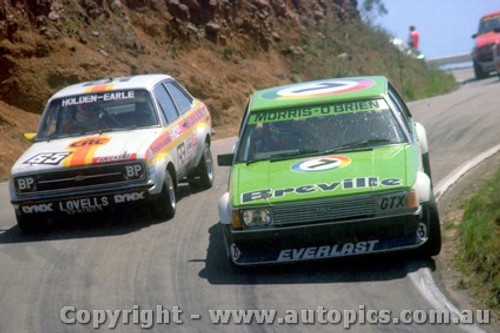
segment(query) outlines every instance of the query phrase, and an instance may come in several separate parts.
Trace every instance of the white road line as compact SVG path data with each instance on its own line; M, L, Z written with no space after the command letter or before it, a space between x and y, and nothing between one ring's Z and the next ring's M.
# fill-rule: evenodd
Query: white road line
M455 169L447 175L444 179L439 182L435 188L435 192L437 200L455 183L465 174L480 163L500 151L500 144L499 144L478 155L474 158Z
M411 266L408 269L408 274L411 280L424 297L431 303L436 310L448 311L457 317L460 317L461 313L446 297L438 288L433 278L429 268L420 268L416 270ZM464 175L480 163L500 151L500 144L480 154L473 159L454 170L435 187L436 196L437 200L455 183ZM476 333L483 333L485 331L475 325L459 325L465 332Z

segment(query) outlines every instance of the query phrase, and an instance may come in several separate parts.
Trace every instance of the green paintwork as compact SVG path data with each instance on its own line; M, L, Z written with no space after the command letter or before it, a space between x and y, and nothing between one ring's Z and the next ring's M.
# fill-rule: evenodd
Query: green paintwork
M297 172L292 170L292 166L301 161L312 158L306 157L276 161L263 161L247 165L244 163L234 164L231 176L232 204L234 208L250 207L268 204L316 199L391 190L411 188L415 184L417 171L418 163L412 156L418 156L416 147L407 143L376 147L371 150L334 154L338 157L351 159L351 163L345 166L322 171ZM245 200L244 197L249 198L248 193L254 193L263 190L271 190L275 197L256 200ZM359 180L360 188L344 188L349 186L349 179L377 178L375 186L368 186L368 181ZM277 195L272 191L300 188L304 193L297 193L285 192ZM389 185L381 184L385 180L399 180L397 181L389 181ZM336 181L341 184L335 186Z
M322 104L346 100L359 100L380 97L387 94L388 82L386 78L381 76L345 78L323 80L280 86L255 92L251 97L249 109L252 112L262 110L277 109L307 105ZM339 87L330 91L318 89L322 87L333 87L335 84ZM296 93L305 91L316 92L316 94L298 94ZM289 92L296 92L294 94Z

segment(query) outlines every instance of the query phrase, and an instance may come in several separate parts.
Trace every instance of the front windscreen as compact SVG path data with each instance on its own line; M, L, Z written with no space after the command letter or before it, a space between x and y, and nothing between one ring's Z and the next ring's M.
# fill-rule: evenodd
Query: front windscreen
M249 163L254 161L279 159L284 157L321 154L344 150L370 149L377 146L407 142L407 137L393 113L383 99L334 103L327 105L321 105L255 112L249 115L244 131L240 140L237 155L237 162L244 162Z
M478 34L482 34L490 32L492 32L496 29L500 29L500 14L493 16L489 16L485 18L480 22L478 30Z
M85 133L130 130L158 125L158 119L149 94L146 90L122 90L76 95L52 100L44 114L39 132L37 134L37 140L54 139L85 134Z

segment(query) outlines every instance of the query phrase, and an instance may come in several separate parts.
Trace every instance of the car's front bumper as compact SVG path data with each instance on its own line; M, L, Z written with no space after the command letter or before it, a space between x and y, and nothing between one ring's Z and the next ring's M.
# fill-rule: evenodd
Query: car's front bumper
M495 64L492 58L491 60L483 61L477 61L477 62L481 68L482 71L486 73L490 73L496 71Z
M17 215L64 215L69 216L110 211L124 208L133 204L137 204L155 198L150 195L148 190L153 187L153 184L148 184L131 184L110 189L86 190L73 191L62 193L42 194L42 193L27 197L16 197L11 200Z
M426 233L418 232L421 221L421 209L413 213L387 217L382 217L316 224L311 224L293 227L268 229L255 231L231 231L229 237L231 260L238 265L246 265L279 263L359 255L373 253L406 250L420 247L427 239Z

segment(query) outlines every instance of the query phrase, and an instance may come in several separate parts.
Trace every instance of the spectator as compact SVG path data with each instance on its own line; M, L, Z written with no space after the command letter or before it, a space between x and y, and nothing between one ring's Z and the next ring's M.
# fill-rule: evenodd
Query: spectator
M418 52L419 50L419 42L420 34L416 29L414 25L410 25L409 29L410 31L409 37L408 40L408 44L411 50L414 51Z

